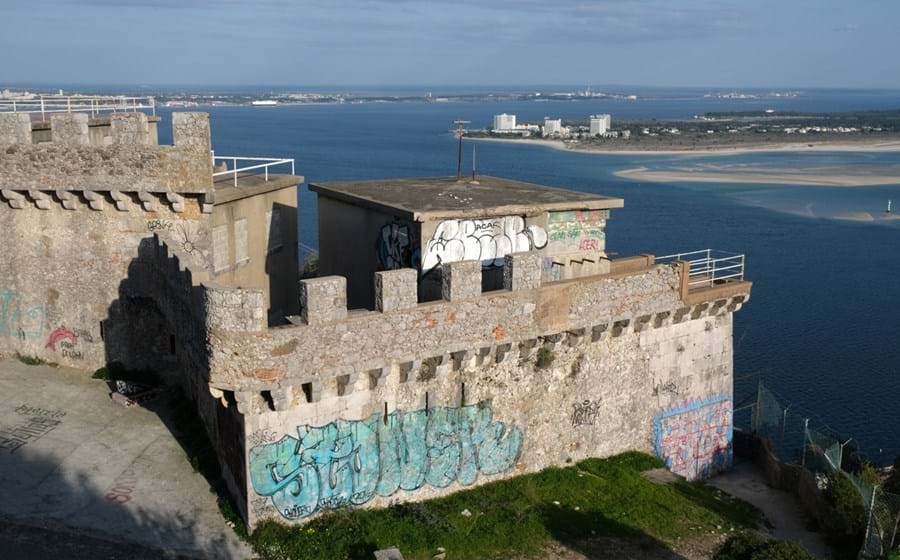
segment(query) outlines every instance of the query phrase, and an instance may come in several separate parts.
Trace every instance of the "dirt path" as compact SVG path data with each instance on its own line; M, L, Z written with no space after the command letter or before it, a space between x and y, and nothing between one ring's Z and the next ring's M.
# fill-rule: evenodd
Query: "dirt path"
M742 462L735 465L734 469L727 473L717 476L708 482L712 485L759 508L772 526L769 535L780 540L798 542L819 560L832 560L833 552L820 534L806 529L803 515L794 497L787 493L768 487L759 471L750 462Z

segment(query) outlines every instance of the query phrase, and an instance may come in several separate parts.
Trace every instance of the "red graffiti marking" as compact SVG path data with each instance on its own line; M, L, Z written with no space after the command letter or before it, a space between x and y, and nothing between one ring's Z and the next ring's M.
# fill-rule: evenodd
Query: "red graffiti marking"
M122 505L132 500L132 494L135 490L138 483L138 480L133 470L127 469L113 481L113 486L105 496L105 500Z
M65 340L69 340L73 345L77 343L78 335L62 326L51 332L47 343L45 347L50 348L56 352L56 344L61 341Z
M580 243L580 250L599 250L599 241L596 239L582 239Z

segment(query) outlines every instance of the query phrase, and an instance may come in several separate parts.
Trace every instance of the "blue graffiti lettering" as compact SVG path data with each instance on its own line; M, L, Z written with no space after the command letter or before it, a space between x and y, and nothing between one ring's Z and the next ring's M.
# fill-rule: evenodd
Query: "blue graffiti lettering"
M465 486L475 482L479 474L492 475L507 471L515 465L522 447L523 435L519 429L493 420L490 400L475 405L453 408L440 407L410 412L393 412L385 418L379 413L358 421L339 420L320 427L306 425L298 427L298 437L286 436L279 441L254 447L249 451L251 484L257 494L270 498L276 509L287 519L301 519L321 510L364 504L376 496L390 496L400 489L411 493L427 484L436 488L444 488L456 481Z
M20 337L24 339L42 338L44 332L45 314L43 305L27 306L23 304L18 293L3 289L0 293L0 337Z
M690 480L705 479L731 467L733 455L732 399L728 396L718 396L709 399L686 402L658 415L654 422L656 452L670 470Z

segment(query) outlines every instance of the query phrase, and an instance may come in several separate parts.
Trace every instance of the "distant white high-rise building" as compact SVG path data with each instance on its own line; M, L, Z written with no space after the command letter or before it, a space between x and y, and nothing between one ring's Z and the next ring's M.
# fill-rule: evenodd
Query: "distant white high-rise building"
M548 117L545 117L543 131L543 135L546 136L560 135L562 130L561 119L552 119Z
M495 132L512 131L516 129L516 115L504 114L494 115L493 125L493 129Z
M592 115L590 118L590 135L592 136L603 135L611 128L611 116L608 114L603 114L601 115Z

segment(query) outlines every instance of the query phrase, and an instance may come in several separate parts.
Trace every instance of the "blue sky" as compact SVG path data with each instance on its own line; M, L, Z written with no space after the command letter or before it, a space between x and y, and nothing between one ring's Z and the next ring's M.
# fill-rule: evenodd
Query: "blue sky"
M24 83L376 85L409 84L617 84L675 86L900 88L900 0L885 0L243 0L0 0L0 87Z

